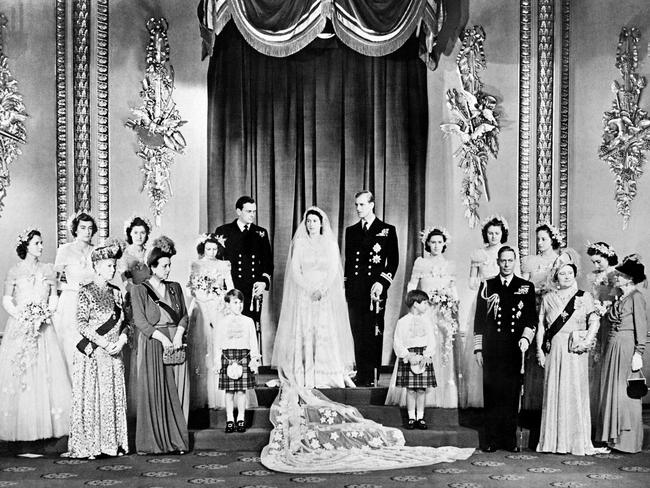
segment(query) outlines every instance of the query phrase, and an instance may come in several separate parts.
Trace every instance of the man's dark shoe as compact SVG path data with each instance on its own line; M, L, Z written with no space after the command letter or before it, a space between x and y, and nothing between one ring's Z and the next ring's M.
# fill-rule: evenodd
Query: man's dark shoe
M482 452L491 453L495 452L497 450L495 446L491 445L489 445L482 448L481 449Z
M517 453L521 452L521 450L518 446L514 446L514 447L509 448L506 450L513 453Z

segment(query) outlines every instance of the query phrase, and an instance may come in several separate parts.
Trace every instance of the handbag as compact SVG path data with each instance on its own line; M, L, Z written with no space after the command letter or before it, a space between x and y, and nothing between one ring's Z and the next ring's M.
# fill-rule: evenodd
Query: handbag
M641 370L636 371L638 372L633 372L628 376L627 381L627 387L626 391L629 398L636 399L640 399L644 397L648 392L648 387L646 383L646 380ZM634 373L638 373L639 377L635 378L630 376L636 374Z
M163 353L163 364L168 365L179 365L184 363L186 359L186 344L182 344L184 345L179 349L175 349L171 347L164 348Z
M595 345L595 338L589 343L587 344L588 330L575 330L569 333L568 349L570 353L580 354L588 351L592 349Z

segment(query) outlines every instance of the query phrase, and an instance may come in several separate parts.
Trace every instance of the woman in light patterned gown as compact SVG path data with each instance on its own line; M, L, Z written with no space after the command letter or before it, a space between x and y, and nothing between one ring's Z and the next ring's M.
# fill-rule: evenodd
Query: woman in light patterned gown
M67 435L69 431L69 421L71 388L64 356L61 350L53 327L49 320L43 320L56 306L56 278L51 264L41 263L39 259L43 250L42 234L34 228L26 230L19 235L16 251L21 261L10 268L4 285L3 306L9 315L0 349L0 439L7 441L30 441ZM36 309L39 313L28 315L27 309Z
M121 256L122 250L116 242L105 246L95 248L91 254L95 275L93 281L81 287L79 291L77 321L81 338L76 347L74 359L71 425L66 457L94 459L98 455L118 456L128 452L126 409L126 395L124 369L121 352L127 341L127 336L123 329L123 318L121 293L118 288L108 282L114 277L117 259Z
M536 357L539 364L544 370L543 404L538 452L546 452L579 455L592 455L598 453L591 441L591 417L589 403L588 352L595 341L599 326L599 317L595 310L593 298L590 293L579 290L576 282L577 266L572 261L558 266L553 272L552 280L558 286L548 291L543 297L539 313L539 322L536 334Z
M539 312L543 296L554 288L551 274L560 254L560 249L563 245L563 241L558 229L547 222L537 224L536 231L537 254L526 256L522 261L522 277L532 282L535 287L537 310ZM524 388L524 395L521 409L528 410L542 410L544 373L534 354L529 353L526 358Z
M438 387L426 389L425 405L430 407L451 408L458 408L458 390L453 351L453 346L458 327L458 296L455 282L456 278L455 263L445 258L443 254L447 249L450 238L445 228L431 227L421 232L421 239L424 245L425 255L416 259L410 280L407 286L408 291L418 288L428 294L431 307L426 314L434 333L436 349L433 359L433 366ZM394 386L396 377L394 377L387 395L386 404L395 404L406 405L406 389Z
M497 261L498 250L507 243L509 232L507 220L503 216L491 215L483 221L481 230L484 246L472 252L470 259L469 288L475 293L467 317L467 331L462 334L464 341L460 363L461 375L459 375L459 407L464 408L483 408L483 374L475 359L473 339L474 329L474 320L476 304L476 291L482 281L496 276L499 272ZM519 264L515 263L515 274L519 274Z
M93 249L91 241L98 228L93 217L83 212L74 216L69 222L69 229L75 241L60 246L57 251L54 266L59 278L59 287L61 291L56 312L53 317L53 324L68 366L68 374L72 377L74 350L80 338L77 323L77 300L80 286L93 280L94 274L90 256Z

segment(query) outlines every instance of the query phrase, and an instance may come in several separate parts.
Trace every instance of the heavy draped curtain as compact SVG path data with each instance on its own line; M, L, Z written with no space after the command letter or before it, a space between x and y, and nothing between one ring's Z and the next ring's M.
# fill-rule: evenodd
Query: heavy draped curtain
M404 292L404 272L411 267L419 246L418 233L423 226L425 161L427 142L427 112L426 67L418 58L417 40L411 39L398 51L383 57L368 57L352 50L335 38L315 41L298 53L282 58L265 56L250 46L231 22L216 39L208 70L208 216L210 229L235 218L234 203L239 196L249 194L257 200L258 222L269 230L274 252L275 274L263 317L264 352L265 364L269 358L282 295L283 274L290 240L305 209L315 204L328 213L342 251L345 227L358 221L354 210L354 193L365 188L376 194L376 215L397 227L400 247L400 265L398 275L390 291L386 319L384 362L389 359L393 325L399 316Z

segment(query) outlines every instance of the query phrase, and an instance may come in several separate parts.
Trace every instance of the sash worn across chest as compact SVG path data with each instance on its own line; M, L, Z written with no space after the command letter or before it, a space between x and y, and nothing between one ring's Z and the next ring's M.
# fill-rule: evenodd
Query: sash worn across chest
M121 315L121 308L115 303L113 313L110 318L95 331L98 334L102 336L108 333L117 323ZM77 349L84 354L90 357L98 346L98 345L84 337L76 345Z
M148 295L152 300L157 305L168 313L171 319L174 324L178 324L180 320L177 312L170 306L166 303L160 300L157 295L151 287L147 283L143 283Z
M564 326L573 314L575 311L575 301L577 297L581 297L585 294L583 290L578 290L575 295L573 295L566 305L562 313L560 313L551 325L545 331L543 340L542 349L547 355L550 352L552 339Z

